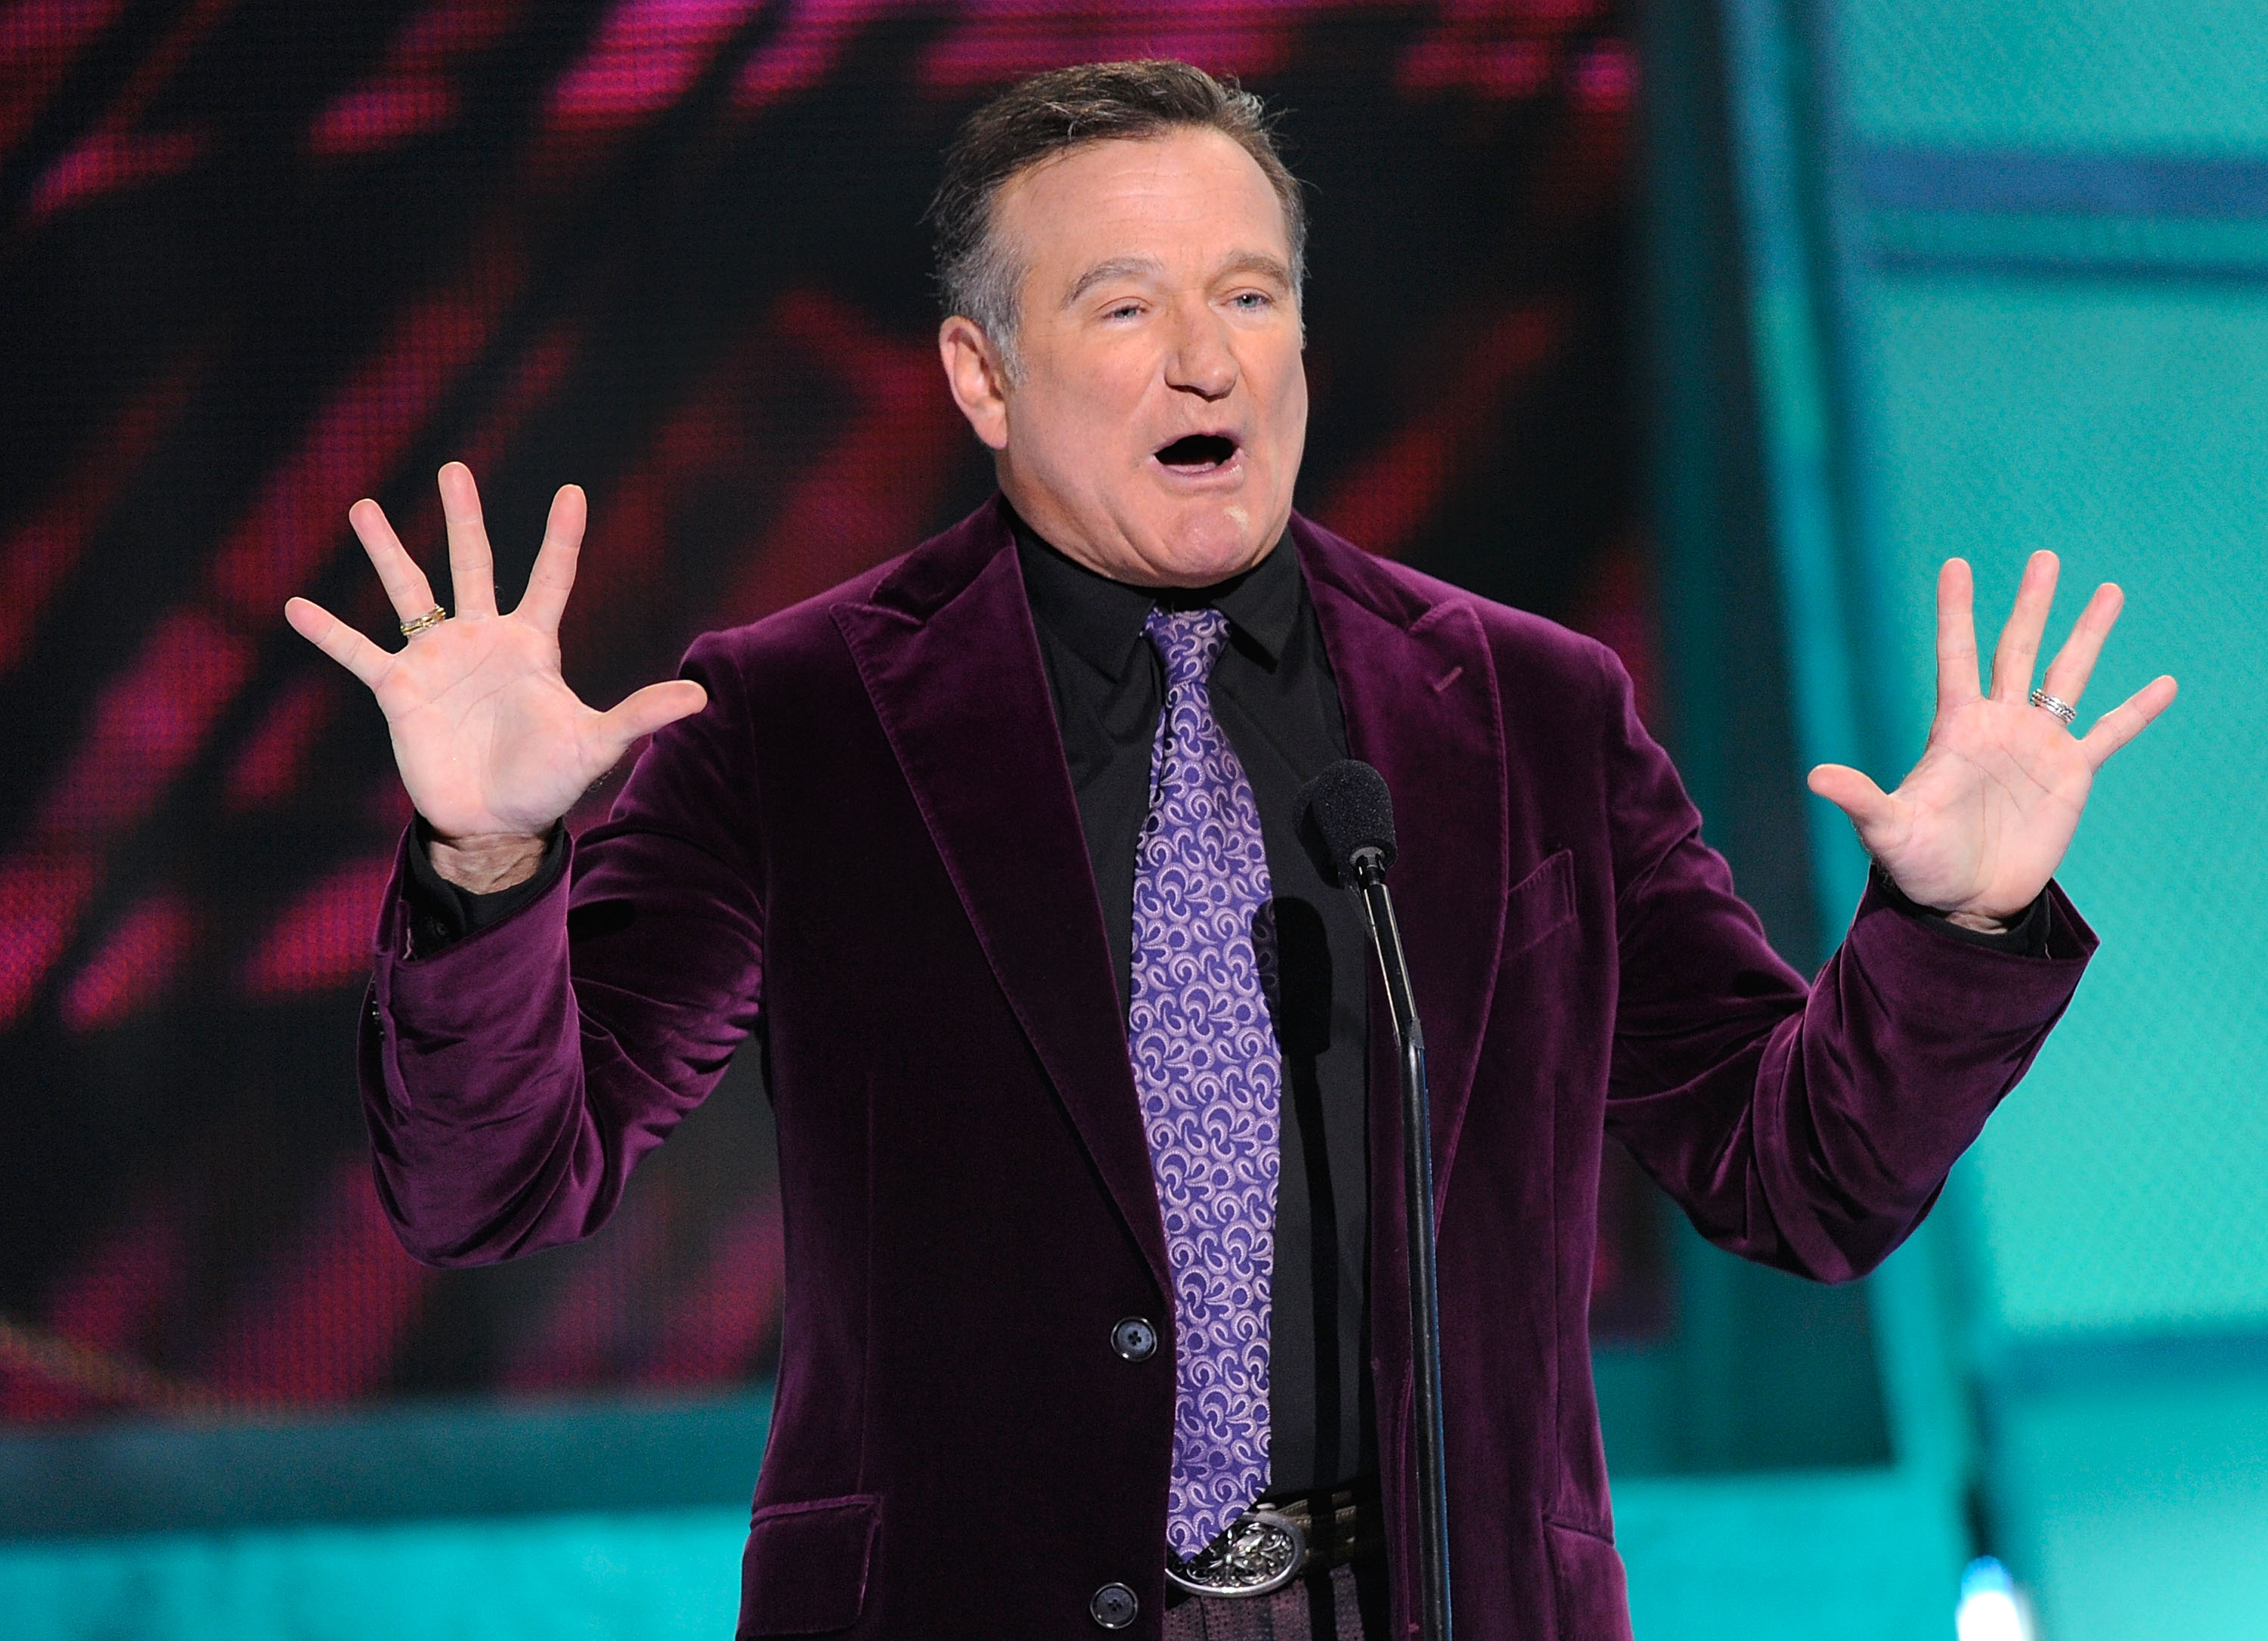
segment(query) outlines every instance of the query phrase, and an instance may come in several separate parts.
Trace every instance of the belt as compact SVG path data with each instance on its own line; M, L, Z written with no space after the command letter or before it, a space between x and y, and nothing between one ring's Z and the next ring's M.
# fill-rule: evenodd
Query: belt
M1272 1502L1263 1499L1248 1510L1187 1561L1167 1553L1166 1572L1168 1586L1186 1594L1219 1598L1259 1597L1282 1589L1307 1573L1338 1567L1385 1547L1387 1537L1376 1478L1367 1478L1349 1488Z

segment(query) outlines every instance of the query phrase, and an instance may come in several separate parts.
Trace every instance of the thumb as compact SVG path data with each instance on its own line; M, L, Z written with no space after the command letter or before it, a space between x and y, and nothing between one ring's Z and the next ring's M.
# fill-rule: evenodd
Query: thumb
M629 744L675 721L702 710L708 702L703 687L688 680L675 680L650 685L637 690L600 717L600 727L616 757Z
M1891 822L1896 810L1893 801L1867 774L1847 766L1829 763L1817 766L1809 772L1807 784L1810 791L1842 810L1858 830L1863 842Z

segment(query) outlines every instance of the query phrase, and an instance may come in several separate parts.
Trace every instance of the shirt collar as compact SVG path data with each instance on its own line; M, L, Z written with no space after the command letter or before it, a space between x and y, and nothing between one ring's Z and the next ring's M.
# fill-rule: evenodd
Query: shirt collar
M1034 613L1057 637L1096 670L1113 679L1125 674L1145 637L1144 628L1150 610L1160 603L1170 608L1214 607L1226 616L1237 634L1261 652L1270 668L1280 659L1299 619L1302 585L1295 556L1282 539L1259 563L1237 577L1202 589L1149 589L1116 581L1080 564L1049 545L1011 511L1023 574Z

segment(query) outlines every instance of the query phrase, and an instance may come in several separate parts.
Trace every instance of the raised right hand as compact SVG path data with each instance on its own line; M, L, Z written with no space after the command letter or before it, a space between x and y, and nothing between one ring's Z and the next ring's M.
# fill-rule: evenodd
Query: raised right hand
M291 626L371 688L386 717L400 773L413 805L442 844L463 850L539 840L637 739L704 707L705 691L682 679L647 686L604 713L585 705L563 681L557 628L572 585L587 512L583 490L571 484L557 491L526 594L509 615L496 608L492 558L473 476L461 463L451 462L438 473L456 607L454 616L419 633L391 654L304 597L291 599L284 612ZM410 622L437 605L426 577L404 549L379 505L365 497L348 515L400 619Z

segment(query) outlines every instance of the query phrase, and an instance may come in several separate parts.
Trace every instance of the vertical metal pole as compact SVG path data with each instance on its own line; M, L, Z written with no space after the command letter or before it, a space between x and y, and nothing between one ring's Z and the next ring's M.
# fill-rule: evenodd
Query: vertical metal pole
M1451 1613L1432 1166L1425 1048L1390 898L1383 883L1383 866L1375 850L1358 851L1354 864L1389 998L1399 1049L1404 1181L1418 1490L1420 1560L1418 1589L1423 1641L1451 1641Z

